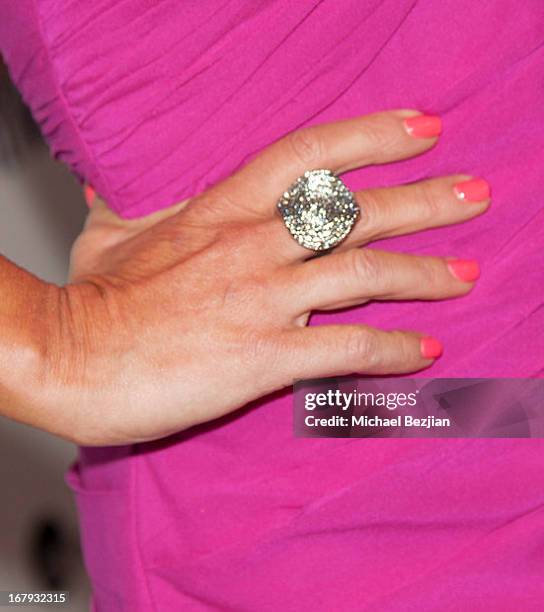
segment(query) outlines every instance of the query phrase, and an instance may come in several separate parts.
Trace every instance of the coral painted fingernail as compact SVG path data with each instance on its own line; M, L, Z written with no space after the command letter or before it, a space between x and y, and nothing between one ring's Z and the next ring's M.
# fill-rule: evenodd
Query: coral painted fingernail
M472 202L480 202L489 199L490 195L490 187L488 182L481 178L475 178L470 180L459 183L454 186L454 191L456 195L460 200Z
M453 276L462 281L467 282L472 282L478 279L480 275L480 268L478 262L475 260L454 259L449 261L447 265Z
M411 117L404 120L405 128L409 135L415 138L429 138L438 136L442 130L442 123L440 117L431 115L418 115L420 116Z
M441 343L436 339L432 337L423 337L420 342L420 348L422 356L427 359L435 359L441 356L443 351L443 347Z
M88 184L85 184L84 189L84 195L86 202L89 207L92 207L93 202L96 195L96 193L92 186Z

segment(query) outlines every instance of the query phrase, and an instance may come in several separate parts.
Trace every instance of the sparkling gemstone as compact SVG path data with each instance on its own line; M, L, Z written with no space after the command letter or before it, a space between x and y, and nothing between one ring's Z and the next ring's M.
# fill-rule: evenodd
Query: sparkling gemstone
M295 239L304 247L316 251L327 250L337 245L348 235L356 221L360 211L351 191L345 185L342 180L329 170L322 169L305 172L303 176L297 179L279 200L278 207L285 224Z

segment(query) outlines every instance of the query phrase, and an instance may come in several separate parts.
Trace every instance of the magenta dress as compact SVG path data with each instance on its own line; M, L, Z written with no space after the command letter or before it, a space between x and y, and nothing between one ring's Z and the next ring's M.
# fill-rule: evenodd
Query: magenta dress
M414 160L352 172L344 177L350 188L401 183L461 171L484 177L493 185L493 205L484 216L468 223L382 242L380 248L477 258L483 275L470 297L439 303L382 303L314 317L311 324L339 322L419 329L443 340L445 355L424 375L439 377L542 377L544 364L544 15L543 0L238 0L224 1L92 0L4 0L0 6L0 46L11 73L55 154L82 180L89 181L120 215L132 219L194 195L227 176L267 144L294 128L390 108L411 107L442 116L445 131L437 148ZM291 395L287 390L231 416L157 442L118 448L84 449L66 478L74 490L80 514L84 557L92 581L94 611L105 612L234 610L239 611L533 611L544 609L544 444L542 440L300 439L293 438Z

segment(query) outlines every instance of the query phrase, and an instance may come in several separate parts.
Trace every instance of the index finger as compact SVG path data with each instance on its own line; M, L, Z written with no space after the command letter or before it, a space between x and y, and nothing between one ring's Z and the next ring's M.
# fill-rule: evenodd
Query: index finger
M252 216L261 215L268 218L274 211L276 202L298 177L308 170L327 168L338 174L359 167L396 161L416 156L431 148L436 142L441 131L441 120L438 116L425 115L415 110L404 109L380 112L358 117L306 127L291 132L266 148L254 159L230 177L218 185L220 192L237 205L237 209L246 211Z

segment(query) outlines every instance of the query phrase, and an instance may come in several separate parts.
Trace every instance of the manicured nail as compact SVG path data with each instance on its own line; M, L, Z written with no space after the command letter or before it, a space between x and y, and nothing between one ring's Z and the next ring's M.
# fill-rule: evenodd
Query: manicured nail
M96 195L96 193L92 186L88 184L85 184L84 189L84 195L86 202L89 207L92 207L94 199Z
M405 128L409 135L415 138L429 138L438 136L442 130L442 123L440 117L431 115L418 115L420 116L411 117L404 120Z
M432 337L423 337L420 342L420 348L422 356L427 359L435 359L441 356L443 351L442 344L436 339Z
M453 259L448 262L448 267L453 276L462 281L467 282L472 282L478 279L480 275L480 268L478 262L474 260Z
M490 187L488 182L481 178L475 178L470 180L459 183L455 185L454 190L456 195L460 200L472 202L480 202L489 199L490 195Z

